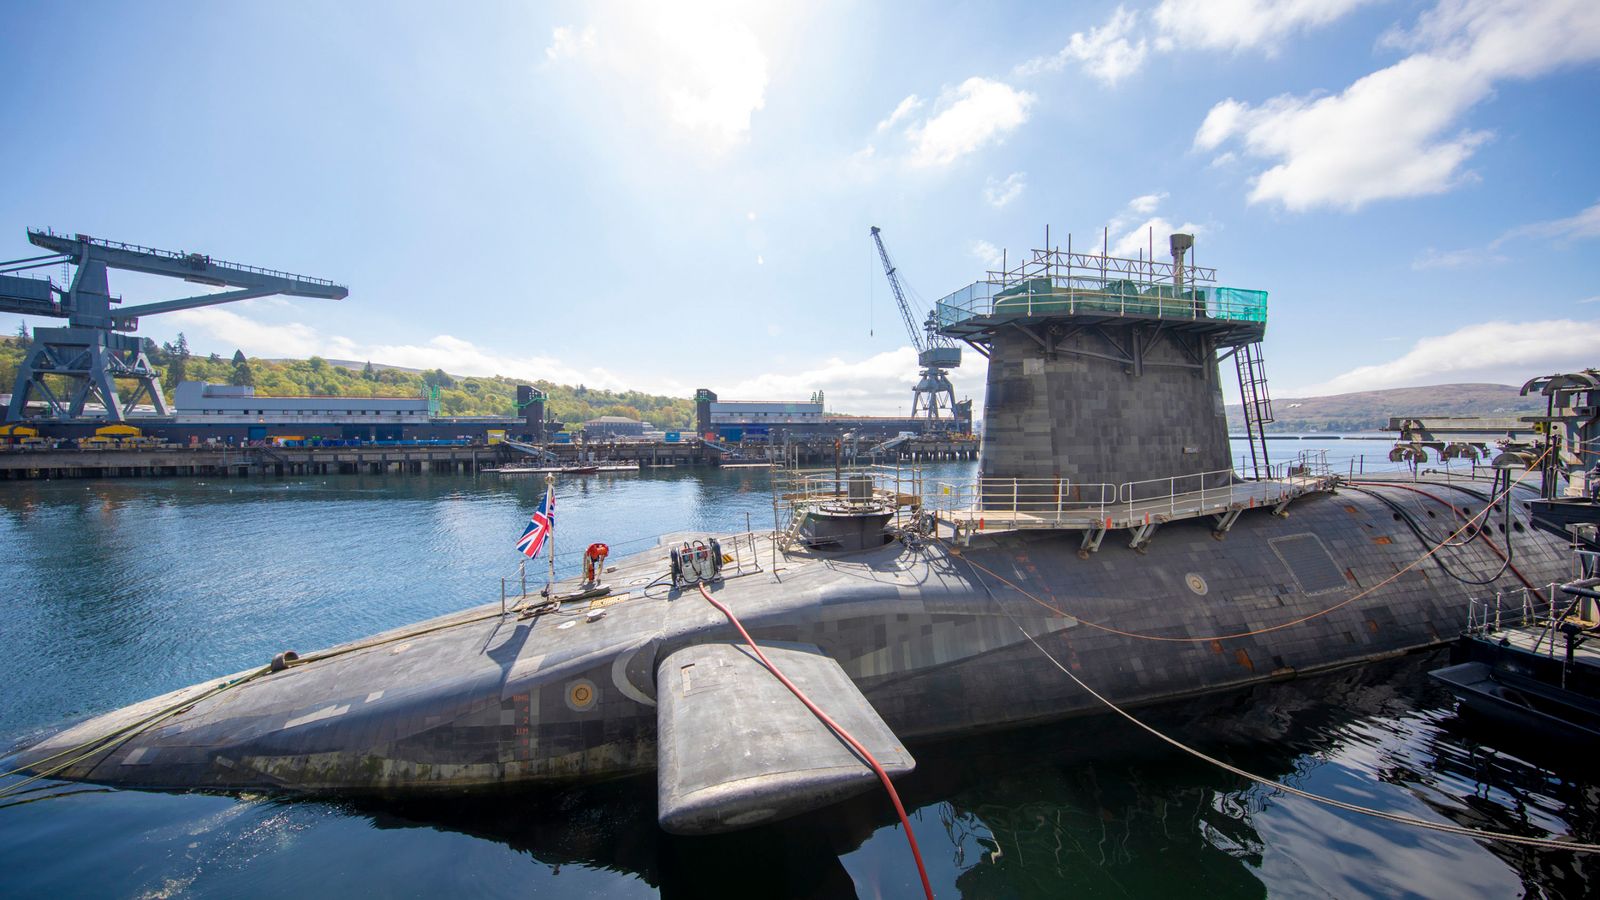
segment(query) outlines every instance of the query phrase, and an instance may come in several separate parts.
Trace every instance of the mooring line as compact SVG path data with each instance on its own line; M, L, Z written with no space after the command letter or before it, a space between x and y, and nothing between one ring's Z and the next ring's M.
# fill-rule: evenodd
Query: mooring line
M998 604L1005 615L1034 646L1057 668L1081 688L1109 709L1147 733L1183 752L1212 765L1261 785L1342 810L1388 821L1475 839L1498 841L1554 850L1562 850L1585 853L1600 853L1600 845L1550 838L1533 837L1475 829L1457 825L1430 821L1403 814L1384 811L1349 803L1313 793L1240 768L1187 745L1146 723L1125 710L1078 678L1040 643L1002 604Z

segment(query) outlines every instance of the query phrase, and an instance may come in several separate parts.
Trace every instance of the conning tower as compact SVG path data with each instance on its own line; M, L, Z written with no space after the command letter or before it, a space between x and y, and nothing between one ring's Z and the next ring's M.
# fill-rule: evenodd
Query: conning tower
M1217 286L1215 270L1186 264L1193 236L1172 234L1170 262L1086 254L1058 249L1035 250L1020 266L989 272L986 278L941 299L935 308L941 333L967 341L989 359L980 472L984 505L1013 502L1003 489L1006 480L1055 480L1077 500L1096 501L1099 495L1128 499L1208 488L1218 477L1231 481L1232 464L1218 362L1231 356L1237 360L1254 457L1261 425L1271 420L1258 348L1265 331L1266 292ZM1262 444L1255 474L1263 476L1267 462Z

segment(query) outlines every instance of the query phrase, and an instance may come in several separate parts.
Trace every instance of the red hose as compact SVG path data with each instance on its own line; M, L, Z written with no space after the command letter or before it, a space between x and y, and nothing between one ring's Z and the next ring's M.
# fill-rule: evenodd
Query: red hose
M1428 491L1407 485L1390 482L1347 482L1353 485L1394 488L1411 491L1422 495L1450 508L1457 517L1465 520L1470 524L1472 518L1467 516L1450 502ZM1476 531L1476 536L1482 539L1496 555L1506 562L1509 569L1530 591L1539 591L1509 560L1506 553L1502 552L1485 533L1485 529L1479 527ZM1504 497L1503 501L1509 505L1512 501L1509 489ZM1509 533L1505 536L1509 547L1511 537ZM1486 514L1484 522L1488 523L1489 518ZM1492 502L1489 509L1492 513Z
M724 615L737 630L756 655L763 666L806 706L818 719L863 759L874 770L891 800L902 824L920 876L924 893L928 900L933 900L934 896L914 834L903 805L887 773L869 750L814 703L768 659L732 611L713 597L702 582L698 586L703 597Z

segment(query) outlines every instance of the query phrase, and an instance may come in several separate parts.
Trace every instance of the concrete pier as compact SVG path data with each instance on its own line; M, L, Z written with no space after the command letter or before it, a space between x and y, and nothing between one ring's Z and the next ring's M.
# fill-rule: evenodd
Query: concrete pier
M531 458L508 447L477 444L450 446L269 447L171 446L105 449L53 449L0 446L0 480L17 479L275 475L471 473L502 466L527 464ZM834 462L834 447L832 439L785 445L726 446L696 440L673 442L600 442L581 444L551 444L546 447L563 465L599 461L638 462L641 467L714 466L726 463L771 462L775 464L814 465ZM978 455L976 439L949 438L940 440L908 442L879 457L882 462L971 460ZM841 462L867 461L869 447L865 443L841 447Z
M207 476L212 477L242 477L250 475L300 475L368 472L378 473L472 472L498 464L500 457L492 448L478 446L419 447L247 448L33 449L6 449L0 452L0 479L159 477Z

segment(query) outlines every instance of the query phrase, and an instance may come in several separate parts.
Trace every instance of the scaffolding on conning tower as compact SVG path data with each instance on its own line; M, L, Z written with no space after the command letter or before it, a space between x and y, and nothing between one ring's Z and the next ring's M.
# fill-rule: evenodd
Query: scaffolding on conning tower
M1208 341L1217 350L1216 363L1234 358L1253 475L1257 480L1271 475L1264 427L1274 421L1261 347L1266 321L1267 292L1219 285L1215 268L1196 266L1186 258L1194 246L1193 235L1177 233L1170 235L1171 262L1156 261L1153 255L1130 258L1075 251L1069 234L1067 248L1050 247L1046 228L1046 249L1035 249L1017 265L988 270L985 278L938 300L934 314L941 334L962 339L988 357L987 337L999 330L1018 329L1034 338L1046 352L1084 353L1064 348L1065 339L1081 332L1105 334L1098 326L1144 320L1169 333L1185 332ZM1136 375L1144 367L1143 347L1137 339L1123 345L1107 337L1101 358L1127 364Z

